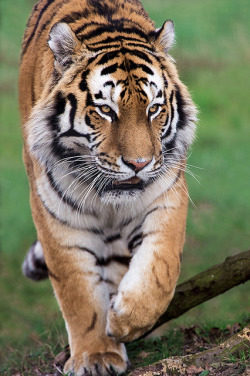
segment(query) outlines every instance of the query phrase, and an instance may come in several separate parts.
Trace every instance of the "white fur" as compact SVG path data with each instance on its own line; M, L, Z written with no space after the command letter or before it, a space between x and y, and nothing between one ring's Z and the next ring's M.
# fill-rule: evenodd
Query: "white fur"
M160 43L164 49L165 52L167 53L174 43L175 38L174 25L173 21L169 20L167 20L164 24L162 28L157 30L158 31L160 31L160 33L158 37Z
M48 44L54 55L57 61L62 65L64 65L72 55L75 48L77 44L77 40L74 34L68 24L64 23L56 23L52 28L50 34L50 39L48 40Z

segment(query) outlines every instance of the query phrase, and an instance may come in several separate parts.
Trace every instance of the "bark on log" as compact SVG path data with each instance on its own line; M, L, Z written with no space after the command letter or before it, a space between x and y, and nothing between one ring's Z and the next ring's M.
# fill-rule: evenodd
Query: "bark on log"
M177 357L177 356L164 359L148 366L140 367L128 374L128 376L152 376L156 375L175 376L199 374L205 370L209 370L211 371L205 374L221 375L235 375L239 373L235 373L227 372L223 373L219 373L213 368L221 367L223 363L230 363L230 359L232 355L237 356L240 352L245 351L245 352L249 351L250 343L250 327L246 327L240 332L231 337L220 345L208 350L199 353ZM230 368L234 368L232 364Z
M167 310L158 320L152 329L143 336L144 337L163 324L171 320L180 316L192 308L218 295L223 293L232 288L249 280L250 278L250 250L238 254L234 256L227 257L223 263L212 267L177 286L174 296Z

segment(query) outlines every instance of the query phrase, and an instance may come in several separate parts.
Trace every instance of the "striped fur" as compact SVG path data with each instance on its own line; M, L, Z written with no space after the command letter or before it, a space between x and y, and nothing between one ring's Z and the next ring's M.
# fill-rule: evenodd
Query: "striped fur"
M30 184L32 213L39 240L30 248L23 265L23 273L36 281L49 276L65 320L72 355L64 367L64 372L74 372L76 376L89 375L107 375L125 372L128 360L123 342L134 340L151 328L171 301L180 270L180 258L184 242L188 195L184 174L187 149L194 138L196 110L187 89L179 79L173 59L167 54L174 40L174 29L172 21L166 21L162 28L156 29L138 0L41 0L34 7L23 39L20 69L19 92L24 144L24 159Z

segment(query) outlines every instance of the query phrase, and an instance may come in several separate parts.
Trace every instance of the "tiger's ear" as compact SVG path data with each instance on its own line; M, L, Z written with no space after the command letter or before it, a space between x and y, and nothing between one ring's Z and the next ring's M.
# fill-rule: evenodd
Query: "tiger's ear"
M48 44L54 55L55 59L55 67L62 73L72 64L74 55L76 54L76 51L80 45L80 41L78 40L76 36L67 23L61 23L56 23L51 29L49 36Z
M167 53L174 43L175 36L174 25L173 21L169 20L167 20L163 25L163 26L155 31L154 37L154 41L157 47L157 44L161 50L162 48L164 52Z

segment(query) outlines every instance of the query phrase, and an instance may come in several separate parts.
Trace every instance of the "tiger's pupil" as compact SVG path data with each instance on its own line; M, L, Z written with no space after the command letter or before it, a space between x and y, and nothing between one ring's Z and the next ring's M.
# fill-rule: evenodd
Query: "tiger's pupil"
M159 105L152 105L154 106L150 107L149 112L152 114L156 112L157 112L157 111L159 107Z
M105 105L101 107L101 109L104 113L108 113L112 110L111 109L109 106Z

